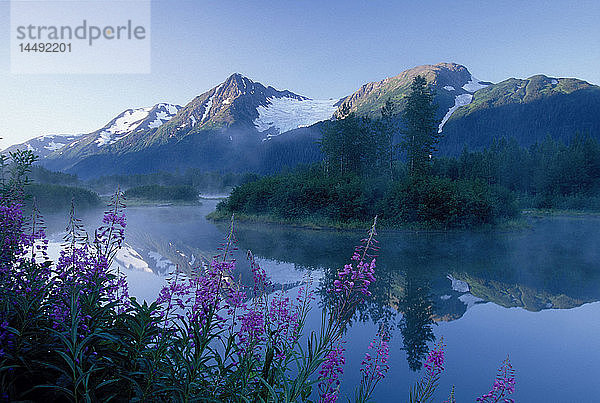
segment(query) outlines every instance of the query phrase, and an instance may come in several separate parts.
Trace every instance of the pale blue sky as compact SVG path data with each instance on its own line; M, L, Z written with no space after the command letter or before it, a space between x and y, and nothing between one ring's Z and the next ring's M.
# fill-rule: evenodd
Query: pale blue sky
M363 83L391 76L416 65L450 61L465 65L477 78L496 82L511 77L527 77L539 73L559 77L577 77L596 84L600 83L600 1L490 1L308 0L236 1L230 0L198 1L161 0L152 2L152 73L148 75L16 75L10 74L9 45L9 1L0 0L0 112L0 148L41 134L87 132L97 129L124 109L164 102L185 104L195 96L217 85L232 72L239 72L265 84L315 98L339 98L353 92Z

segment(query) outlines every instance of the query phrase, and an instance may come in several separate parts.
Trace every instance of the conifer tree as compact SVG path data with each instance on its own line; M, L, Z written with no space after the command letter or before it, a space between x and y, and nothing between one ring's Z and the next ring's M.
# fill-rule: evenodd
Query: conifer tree
M437 108L433 101L434 95L425 78L419 75L414 78L411 85L411 89L407 99L407 103L403 112L402 117L404 124L402 147L407 152L408 168L411 175L422 175L426 173L428 166L440 137L438 130L438 122L435 116Z

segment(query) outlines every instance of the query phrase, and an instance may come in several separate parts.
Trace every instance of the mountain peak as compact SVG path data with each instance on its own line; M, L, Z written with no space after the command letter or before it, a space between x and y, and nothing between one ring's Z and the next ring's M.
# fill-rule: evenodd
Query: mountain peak
M238 89L240 93L243 93L255 84L255 82L245 76L237 72L232 74L219 86L216 88L220 88L222 90L229 88L233 88Z
M473 77L467 68L460 64L452 62L440 62L442 63L420 65L404 71L395 76L379 81L365 84L354 93L345 99L336 112L336 116L343 117L341 114L346 108L359 114L378 118L382 106L389 99L396 103L402 108L413 80L418 75L423 76L436 92L436 101L442 110L449 110L455 105L460 105L469 102L473 93L485 87L488 83L483 83Z

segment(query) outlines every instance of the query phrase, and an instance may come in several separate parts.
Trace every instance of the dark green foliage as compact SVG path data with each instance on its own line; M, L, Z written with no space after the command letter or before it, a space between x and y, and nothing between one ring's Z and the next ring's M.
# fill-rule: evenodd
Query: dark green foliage
M79 209L84 209L101 206L101 200L97 193L83 188L68 186L49 184L32 183L27 188L25 193L35 199L37 206L41 211L55 211L64 209L68 209L72 200Z
M50 184L62 185L71 186L82 186L81 182L78 180L77 176L60 172L54 172L44 168L38 165L32 165L31 170L30 177L33 183Z
M366 220L375 215L374 205L385 189L380 187L378 182L364 182L357 175L332 176L324 175L322 166L316 165L309 168L304 168L292 173L266 177L262 179L235 188L227 200L219 204L218 209L222 212L228 211L249 214L270 215L286 220L321 219L331 222L335 222L351 220Z
M467 227L495 223L498 219L517 216L517 212L513 194L498 186L490 186L478 179L472 180L453 180L441 177L409 177L399 182L389 191L384 200L384 208L382 212L382 217L395 224L410 223L421 223L435 227Z
M218 212L222 215L237 213L268 216L289 221L303 221L335 224L366 220L378 214L386 224L395 226L410 223L416 223L434 227L462 227L493 223L502 218L512 217L517 214L513 194L499 186L491 186L481 180L466 179L454 181L448 178L405 176L394 182L381 178L366 179L357 175L333 176L324 175L322 167L316 165L311 168L288 174L267 177L235 188L228 199L218 204Z
M144 186L140 186L129 189L125 192L125 197L132 199L141 199L155 201L198 201L198 193L194 187L182 185L171 186L151 185L146 185Z
M383 167L389 167L390 158L388 153L391 151L389 130L384 130L383 121L376 121L365 117L359 118L353 113L348 112L343 119L324 122L320 147L326 161L325 170L329 175L345 175L350 174L366 176L372 176L381 172Z
M577 79L562 79L557 80L544 76L538 75L525 80L509 79L477 91L474 95L472 103L455 111L443 128L444 136L441 140L439 148L443 155L458 156L466 143L471 150L481 150L503 137L514 137L520 147L529 147L534 144L543 142L546 136L550 136L556 141L568 143L577 131L584 131L597 139L600 132L600 88Z
M30 177L32 165L38 158L30 151L17 150L6 155L0 153L0 193L6 197L21 198L25 185L29 185L31 181Z
M406 152L409 172L412 174L421 175L425 174L439 138L438 129L438 120L436 119L437 105L434 104L434 94L424 77L417 75L411 84L411 88L406 100L406 105L402 113L402 119L405 126L401 146Z
M458 159L443 158L434 162L432 173L452 179L480 179L490 184L499 185L518 194L522 207L551 208L597 209L600 195L600 143L593 138L577 133L568 146L561 142L555 141L548 136L545 140L528 148L521 148L516 139L502 139L493 142L491 146L482 151L472 152L464 150Z

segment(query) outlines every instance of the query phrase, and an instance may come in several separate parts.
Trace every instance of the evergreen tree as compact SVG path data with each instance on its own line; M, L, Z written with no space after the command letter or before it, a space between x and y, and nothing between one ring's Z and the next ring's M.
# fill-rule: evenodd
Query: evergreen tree
M387 144L387 140L383 139L381 125L366 117L359 117L353 112L349 112L346 108L341 114L344 118L340 120L325 122L322 131L322 137L319 143L322 152L325 156L326 169L329 174L336 175L344 175L348 174L365 175L378 174L384 162L387 163L386 154L382 154L382 147Z
M394 142L395 134L398 128L397 125L397 109L395 104L389 99L387 99L385 104L381 109L381 121L382 143L382 151L389 162L388 171L389 169L389 176L393 181L393 162L397 153L397 146Z
M405 126L403 133L402 147L406 150L407 154L409 172L413 175L420 175L425 174L433 153L440 137L438 130L438 122L435 116L437 107L433 102L434 95L425 78L419 75L414 78L411 86L411 90L407 98L407 102L404 110L402 116Z

